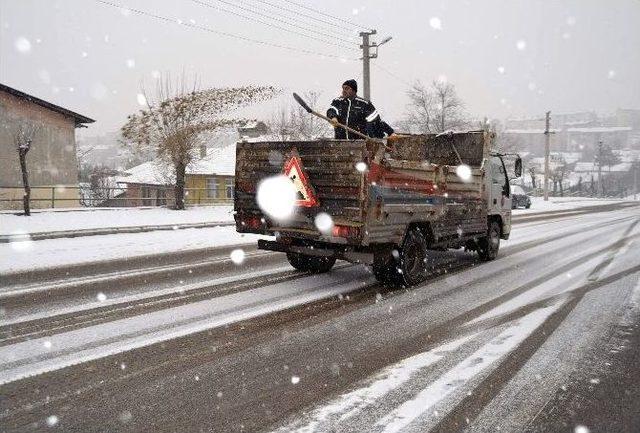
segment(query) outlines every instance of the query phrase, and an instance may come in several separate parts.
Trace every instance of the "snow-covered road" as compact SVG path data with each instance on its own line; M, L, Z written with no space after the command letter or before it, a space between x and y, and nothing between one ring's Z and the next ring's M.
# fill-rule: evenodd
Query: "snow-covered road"
M16 314L5 310L0 356L2 394L12 396L3 405L0 420L8 432L46 429L46 418L55 415L64 431L349 431L496 431L522 430L540 420L553 427L554 418L543 416L558 393L570 392L578 373L597 371L605 363L616 365L608 348L618 327L638 323L640 290L640 211L636 208L519 223L495 262L481 263L471 254L459 252L439 253L433 276L418 288L391 291L377 284L366 267L345 265L325 276L304 275L289 271L278 254L261 254L217 275L184 270L168 284L152 283L141 292L115 288L102 298L81 303L82 297ZM592 387L606 378L603 371L587 379ZM591 422L570 419L568 428Z

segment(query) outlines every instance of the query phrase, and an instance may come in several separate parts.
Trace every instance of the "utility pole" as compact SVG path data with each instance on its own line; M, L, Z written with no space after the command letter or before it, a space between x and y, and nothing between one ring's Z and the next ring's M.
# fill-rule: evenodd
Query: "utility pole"
M603 142L599 140L598 145L598 190L597 195L600 199L602 196L603 191L602 189L603 185L602 180L602 160Z
M549 195L548 191L549 189L549 169L550 147L550 111L546 111L545 128L545 132L544 130L545 138L545 151L544 174L544 201L548 201Z
M362 38L362 43L361 47L363 51L363 95L365 100L370 100L370 59L373 58L370 52L370 48L373 47L370 43L369 37L377 33L376 30L372 30L369 32L361 32L360 35Z
M378 32L375 30L371 30L368 32L362 32L359 34L362 38L362 43L359 48L362 48L363 74L363 98L370 101L370 60L378 57L378 48L392 39L392 37L386 37L383 41L378 44L374 42L370 42L370 36L374 35ZM371 54L370 49L375 47L375 52Z

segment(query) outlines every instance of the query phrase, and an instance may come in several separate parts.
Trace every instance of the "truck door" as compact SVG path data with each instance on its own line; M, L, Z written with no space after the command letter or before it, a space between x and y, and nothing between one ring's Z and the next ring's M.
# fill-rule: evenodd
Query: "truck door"
M489 166L490 170L489 207L489 215L501 215L503 223L503 234L508 235L510 231L511 215L511 197L508 179L505 166L502 159L497 156L491 156Z

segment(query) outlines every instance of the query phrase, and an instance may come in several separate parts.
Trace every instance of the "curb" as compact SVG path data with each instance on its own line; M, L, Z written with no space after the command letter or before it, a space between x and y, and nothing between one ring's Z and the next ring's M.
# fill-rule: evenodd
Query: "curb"
M235 222L210 222L206 223L174 224L118 227L85 229L49 232L40 232L21 234L0 235L0 243L5 243L25 241L31 240L32 241L65 238L71 238L89 236L115 234L138 233L144 232L176 230L194 228L206 228L235 226Z

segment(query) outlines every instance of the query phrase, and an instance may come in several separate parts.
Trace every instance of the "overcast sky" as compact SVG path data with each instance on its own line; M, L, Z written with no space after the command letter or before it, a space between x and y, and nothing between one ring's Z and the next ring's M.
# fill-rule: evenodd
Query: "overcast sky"
M379 31L372 41L393 35L393 41L380 48L380 57L372 61L372 101L391 122L402 117L407 101L405 93L409 83L444 78L455 84L470 113L478 117L501 118L526 115L539 116L546 111L559 112L594 110L604 114L619 108L640 108L640 0L594 0L538 1L476 0L472 1L384 0L355 1L347 0L108 0L113 3L171 19L153 18L91 0L0 0L0 82L98 120L81 134L94 135L119 129L128 114L139 108L137 97L143 82L150 87L159 73L178 75L183 71L200 79L201 87L271 84L284 89L287 103L291 91L319 90L323 95L323 111L346 78L355 78L362 84L356 24ZM309 54L230 37L223 33L313 52ZM282 101L255 109L258 115L265 115ZM317 14L311 8L345 21ZM269 27L255 20L269 21ZM251 21L237 14L253 17Z

